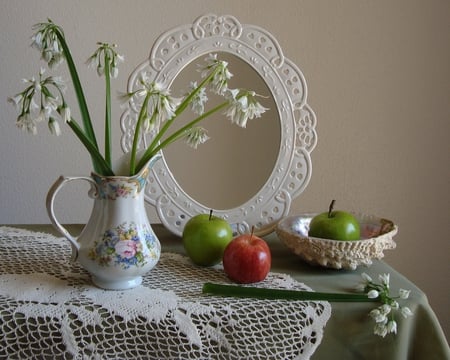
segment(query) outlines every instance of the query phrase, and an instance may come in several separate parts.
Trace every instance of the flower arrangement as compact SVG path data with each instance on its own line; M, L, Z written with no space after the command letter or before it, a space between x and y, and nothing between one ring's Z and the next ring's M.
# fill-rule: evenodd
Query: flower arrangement
M386 274L379 275L380 284L376 284L368 274L364 273L362 275L364 282L357 287L366 293L369 298L378 300L383 304L369 312L369 316L375 321L374 334L384 337L390 333L397 334L397 323L395 319L395 311L400 311L401 315L406 318L412 315L411 310L406 306L400 306L397 299L408 299L410 292L409 290L399 289L397 298L390 295L390 287L389 283L390 275Z
M185 139L186 143L194 148L208 140L207 131L197 124L214 113L221 111L235 124L241 127L246 127L247 120L259 117L267 110L257 101L255 92L243 89L230 89L227 82L233 75L228 69L227 62L219 60L216 54L211 54L205 59L207 64L201 67L201 83L192 82L188 93L182 99L171 96L169 89L165 89L159 83L152 81L144 74L139 80L140 88L132 92L121 94L119 97L125 105L138 112L131 153L129 176L135 175L151 158L168 145L180 139ZM124 61L124 57L118 54L114 44L98 43L98 49L88 58L87 63L90 67L95 67L99 76L104 76L105 84L104 153L100 151L85 97L73 59L62 28L49 20L46 22L37 24L32 28L36 31L32 37L32 46L39 50L42 58L50 68L54 68L66 60L77 99L82 120L82 126L74 118L64 96L65 85L61 77L45 75L45 69L41 69L37 78L25 79L26 89L7 100L17 107L19 113L16 124L19 128L33 134L37 134L37 126L39 122L47 121L50 132L55 135L61 134L58 118L68 125L90 154L95 172L105 176L115 175L112 168L111 119L111 79L116 78L118 74L118 64ZM197 117L179 129L170 133L171 126L180 114L184 112L189 106ZM138 159L138 148L142 134L156 129L157 133L152 142ZM208 99L206 92L207 87L211 91L223 97L223 102L206 112L205 105Z
M369 316L375 321L374 334L383 337L390 333L397 334L397 322L395 319L395 313L398 309L402 316L406 318L413 315L412 311L406 306L399 306L398 299L407 300L411 291L403 289L399 289L398 296L390 296L389 274L385 274L379 275L380 284L375 283L369 275L362 273L363 282L356 286L356 290L364 293L326 293L307 291L280 289L273 289L245 286L227 285L211 283L205 283L202 289L203 293L226 296L255 298L264 299L279 299L288 300L311 301L348 302L378 302L382 304L369 312Z

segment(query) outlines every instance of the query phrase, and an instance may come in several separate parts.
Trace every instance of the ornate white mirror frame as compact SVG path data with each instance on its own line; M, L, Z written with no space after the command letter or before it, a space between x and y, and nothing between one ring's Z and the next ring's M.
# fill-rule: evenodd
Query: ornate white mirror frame
M214 210L215 215L222 217L228 221L236 234L249 232L255 226L255 233L261 236L273 231L276 224L280 219L288 214L292 200L304 190L310 180L312 163L310 155L317 142L315 114L307 103L307 87L303 74L289 59L285 58L277 40L267 31L257 26L241 24L235 17L229 15L223 16L208 14L200 17L191 24L178 27L162 34L152 47L149 58L139 65L131 74L128 83L128 92L136 89L140 74L145 72L150 79L157 81L168 87L182 70L189 64L201 56L211 52L226 52L234 55L246 62L259 74L268 87L275 102L280 123L281 138L278 155L273 171L263 187L245 203L232 209ZM209 212L209 208L189 196L177 182L168 166L163 154L162 159L156 163L149 176L145 195L146 201L155 206L162 223L176 235L181 235L186 222L194 215ZM121 145L124 152L130 152L136 119L136 115L131 109L122 113L121 122L122 132ZM154 134L151 133L142 138L144 148L148 145Z

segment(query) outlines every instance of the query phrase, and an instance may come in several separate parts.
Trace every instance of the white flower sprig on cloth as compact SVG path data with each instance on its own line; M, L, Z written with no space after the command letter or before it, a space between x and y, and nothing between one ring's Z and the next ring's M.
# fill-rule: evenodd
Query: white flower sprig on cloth
M368 274L363 273L362 276L364 282L358 285L358 288L366 293L369 299L377 299L383 304L378 307L370 311L369 316L375 321L374 334L384 337L390 333L397 334L397 322L395 319L395 314L398 310L402 316L406 318L413 315L412 311L406 306L400 306L397 300L400 299L404 300L408 299L411 290L399 289L398 296L390 296L390 274L385 274L379 275L380 284L376 284Z
M408 299L410 292L409 290L400 289L398 297L392 297L389 293L389 274L384 274L379 276L381 284L374 283L369 275L363 272L362 276L365 282L358 284L356 290L365 293L332 293L285 289L278 289L248 286L207 283L203 285L202 292L207 294L223 296L277 300L319 301L340 302L381 302L381 305L369 313L370 317L375 320L374 334L384 337L389 333L397 334L397 322L395 321L394 312L400 310L401 314L406 318L412 315L411 311L407 306L400 307L396 299Z
M159 83L151 80L144 73L139 80L139 89L120 95L121 100L133 111L137 112L137 121L134 133L130 164L129 175L134 175L154 156L162 149L177 140L184 139L188 145L195 148L209 139L206 129L198 126L199 122L220 110L234 124L245 128L249 119L258 118L267 110L256 100L257 94L250 90L228 88L228 81L233 75L228 68L228 63L217 58L217 54L209 54L205 59L206 64L200 67L201 83L191 82L189 92L181 99L171 96L170 91ZM32 46L40 51L42 59L48 64L49 68L54 68L65 60L68 67L80 110L82 126L71 116L71 111L63 95L64 84L60 77L43 77L44 70L40 71L38 79L32 78L25 81L28 85L25 90L8 99L18 110L17 126L33 134L37 134L37 124L43 120L47 121L51 134L60 135L61 130L56 119L56 113L70 127L91 155L94 171L105 176L114 175L111 164L111 79L116 78L118 74L118 64L124 61L124 57L116 52L116 44L97 42L98 48L85 62L91 67L95 67L98 75L105 77L105 108L104 139L105 147L104 154L100 153L82 86L62 28L48 19L48 22L39 23L32 28L36 31L32 38ZM195 118L171 134L167 132L179 115L188 107L196 114ZM157 132L151 144L144 150L140 159L136 159L142 134L150 131ZM206 88L224 98L224 102L209 110L204 109L208 100Z

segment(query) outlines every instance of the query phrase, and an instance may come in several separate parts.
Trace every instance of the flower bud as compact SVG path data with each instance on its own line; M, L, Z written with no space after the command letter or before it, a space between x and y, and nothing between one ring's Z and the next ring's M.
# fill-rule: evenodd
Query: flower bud
M58 136L61 134L61 129L60 131L59 123L52 117L49 118L48 126L51 133L52 134Z

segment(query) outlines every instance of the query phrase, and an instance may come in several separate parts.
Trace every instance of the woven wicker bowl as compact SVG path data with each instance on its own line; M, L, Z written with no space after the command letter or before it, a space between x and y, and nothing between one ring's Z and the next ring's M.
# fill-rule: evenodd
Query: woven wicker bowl
M370 266L373 259L380 259L384 257L383 251L389 249L393 249L397 246L393 239L399 228L392 221L368 215L360 214L352 214L358 219L361 229L361 240L353 241L341 241L317 238L308 236L309 226L311 219L317 214L302 214L282 219L277 225L275 230L279 238L288 248L305 261L313 265L318 265L328 268L354 270L361 265Z

